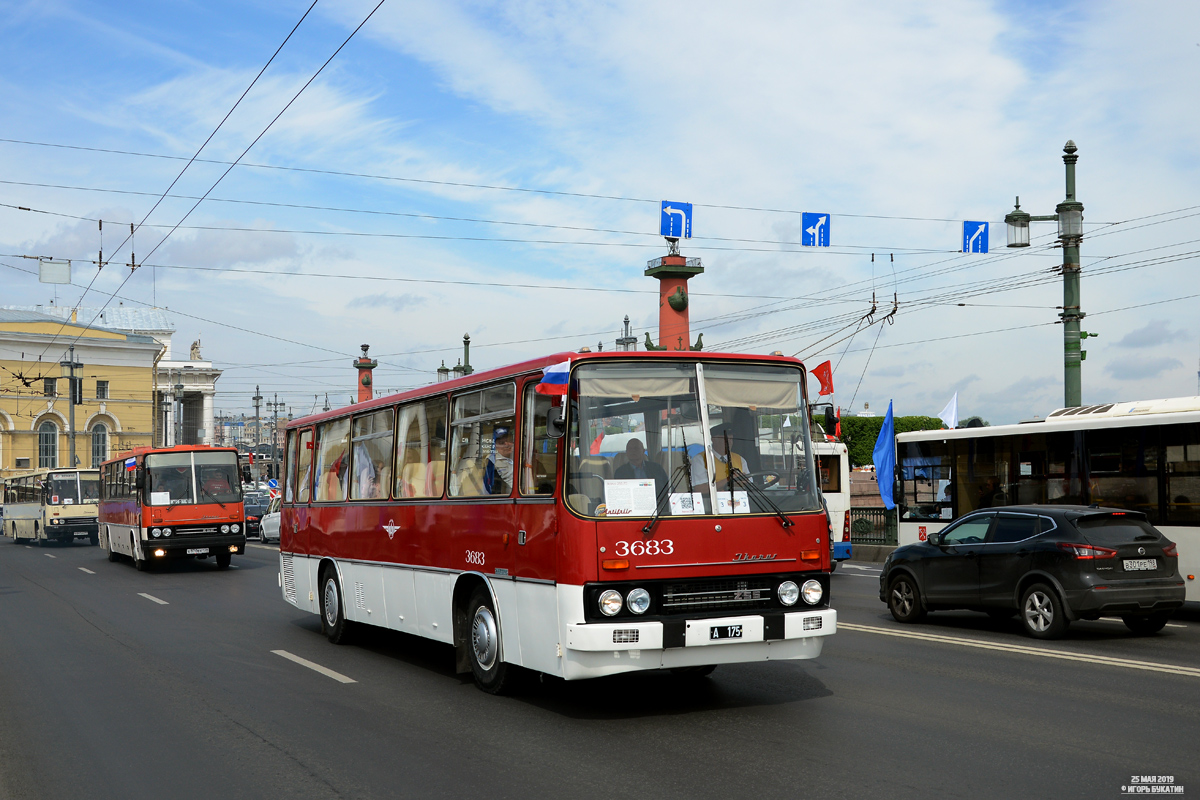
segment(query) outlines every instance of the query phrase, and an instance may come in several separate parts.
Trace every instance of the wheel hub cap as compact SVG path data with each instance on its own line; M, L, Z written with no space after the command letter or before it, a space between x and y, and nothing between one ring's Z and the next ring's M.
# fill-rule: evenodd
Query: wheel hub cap
M339 609L337 587L332 579L326 582L324 597L325 616L327 624L331 628L337 624Z
M1027 622L1032 629L1039 632L1045 631L1053 621L1053 605L1047 596L1039 592L1030 595L1025 604L1025 614Z
M497 658L498 650L497 642L498 638L495 620L491 610L482 606L477 609L473 620L471 633L472 639L472 648L475 659L484 670L490 670Z

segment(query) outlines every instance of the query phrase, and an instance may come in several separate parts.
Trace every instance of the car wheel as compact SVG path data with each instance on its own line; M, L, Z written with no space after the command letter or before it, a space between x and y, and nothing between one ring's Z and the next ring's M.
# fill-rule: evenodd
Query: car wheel
M322 602L322 608L321 619L323 632L331 643L337 644L343 641L346 635L348 624L342 609L342 595L338 582L335 569L329 567L325 573L321 594Z
M1129 630L1138 635L1150 635L1161 631L1169 621L1170 614L1161 612L1147 615L1124 615L1122 620Z
M910 623L918 621L926 615L921 603L920 592L914 579L906 574L901 574L890 582L888 593L888 606L895 620L902 623Z
M466 621L468 626L466 643L469 662L476 683L482 690L491 694L504 694L511 688L514 668L501 660L501 634L498 619L495 613L490 595L484 587L476 587L467 608Z
M1068 624L1062 605L1053 589L1041 583L1032 585L1026 589L1022 597L1020 614L1022 624L1028 634L1036 638L1045 639L1059 639L1064 633Z

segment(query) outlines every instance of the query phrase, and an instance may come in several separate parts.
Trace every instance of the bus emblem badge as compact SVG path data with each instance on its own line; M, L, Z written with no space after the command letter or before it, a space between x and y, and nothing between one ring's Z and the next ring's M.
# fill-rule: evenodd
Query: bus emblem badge
M382 527L388 533L389 540L393 539L395 532L398 531L400 526L395 525L392 519L389 519L388 523Z

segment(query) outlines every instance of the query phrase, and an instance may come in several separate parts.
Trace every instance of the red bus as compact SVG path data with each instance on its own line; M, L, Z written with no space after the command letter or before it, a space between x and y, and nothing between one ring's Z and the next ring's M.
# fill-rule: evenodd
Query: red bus
M109 562L123 556L132 560L139 571L169 559L214 557L218 569L228 568L233 554L245 554L245 522L236 449L193 445L184 445L166 448L138 448L106 462L100 467L101 487L98 515L100 546L108 551Z
M663 352L563 353L296 420L288 425L281 525L280 583L285 601L320 616L326 636L337 644L350 624L376 625L453 644L460 673L470 671L484 691L504 691L517 666L571 680L663 667L705 675L720 663L816 657L836 626L836 612L829 607L829 530L818 492L802 363L788 357ZM570 362L565 398L538 393L544 370L558 374Z

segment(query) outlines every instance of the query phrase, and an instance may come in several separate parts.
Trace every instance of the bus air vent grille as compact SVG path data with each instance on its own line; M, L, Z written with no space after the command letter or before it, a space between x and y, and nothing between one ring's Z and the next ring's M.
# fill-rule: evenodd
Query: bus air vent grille
M291 602L295 603L296 597L294 574L293 555L285 552L282 556L282 574L283 586L286 598Z
M365 596L365 588L363 583L359 582L355 582L355 601L357 609L366 609Z
M640 631L637 629L617 629L613 631L612 640L614 644L619 644L638 643L640 638Z
M729 580L670 583L663 586L662 606L665 611L686 611L710 609L745 608L773 608L773 595L774 585L770 580L750 578Z

